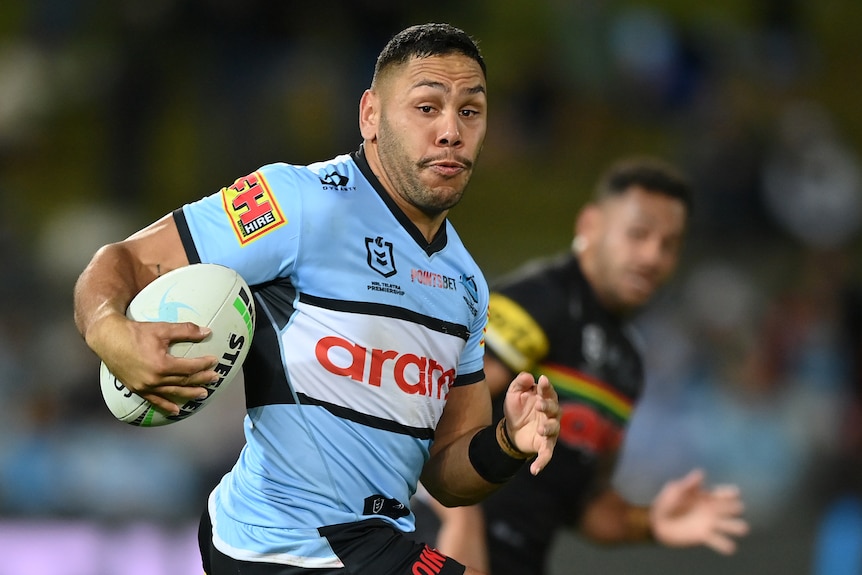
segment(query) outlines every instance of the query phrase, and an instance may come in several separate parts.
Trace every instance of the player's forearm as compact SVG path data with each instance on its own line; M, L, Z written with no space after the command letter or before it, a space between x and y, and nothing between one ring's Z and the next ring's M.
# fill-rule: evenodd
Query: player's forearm
M638 543L654 541L649 514L650 508L631 504L614 491L609 489L592 500L587 506L582 517L579 527L580 533L595 543L603 545L612 545Z
M91 328L107 317L123 315L131 299L145 286L162 274L189 263L181 242L178 230L172 214L169 214L121 242L106 245L97 252L77 281L74 292L74 313L76 325L89 344L95 338Z
M422 478L423 484L434 497L445 506L449 507L475 504L505 484L524 464L531 456L517 451L502 431L506 421L502 420L500 422L464 435L436 453L426 465Z
M451 507L475 504L500 486L488 482L479 475L469 460L469 446L472 438L478 430L474 431L433 454L425 466L422 476L422 482L431 495L444 506Z
M77 328L90 346L94 349L98 347L99 329L94 329L103 320L115 315L124 315L126 307L137 292L148 281L142 277L142 270L123 244L111 244L100 249L95 255L76 283L74 290L74 317Z

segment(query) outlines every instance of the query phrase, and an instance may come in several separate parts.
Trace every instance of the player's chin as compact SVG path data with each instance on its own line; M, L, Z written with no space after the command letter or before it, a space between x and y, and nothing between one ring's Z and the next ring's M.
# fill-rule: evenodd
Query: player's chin
M639 309L643 307L648 303L655 293L655 289L646 287L641 285L642 286L634 286L624 291L621 295L621 304L624 309L631 312Z
M449 181L443 185L436 186L432 188L433 192L433 200L428 203L432 205L425 206L430 210L439 213L445 212L458 204L463 196L463 187L455 186Z

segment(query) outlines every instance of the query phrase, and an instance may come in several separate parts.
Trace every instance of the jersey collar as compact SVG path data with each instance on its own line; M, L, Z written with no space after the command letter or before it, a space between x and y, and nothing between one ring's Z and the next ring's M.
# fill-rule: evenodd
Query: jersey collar
M358 148L360 149L350 154L360 171L372 186L393 215L416 242L429 256L442 250L447 244L447 235L448 219L441 225L437 233L431 242L427 242L422 234L416 226L394 201L371 169L364 152L364 143Z

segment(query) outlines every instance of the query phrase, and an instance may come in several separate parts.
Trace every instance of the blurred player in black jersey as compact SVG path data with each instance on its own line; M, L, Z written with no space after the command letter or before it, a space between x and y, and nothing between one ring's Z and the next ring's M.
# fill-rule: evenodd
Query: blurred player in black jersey
M627 424L644 385L643 363L625 322L645 305L676 269L691 208L691 193L687 181L671 166L656 158L634 157L615 163L599 182L594 199L577 216L572 252L556 258L532 262L505 279L491 295L484 370L498 411L501 395L513 375L523 370L547 375L558 392L561 410L561 430L554 458L542 474L519 473L507 486L479 506L443 509L431 502L441 520L437 543L442 552L496 575L539 575L545 572L549 549L557 530L571 527L594 543L613 544L654 541L669 547L705 545L724 555L735 552L735 538L749 531L741 515L744 507L736 486L705 487L703 474L697 470L666 484L648 507L631 504L612 488L611 480Z

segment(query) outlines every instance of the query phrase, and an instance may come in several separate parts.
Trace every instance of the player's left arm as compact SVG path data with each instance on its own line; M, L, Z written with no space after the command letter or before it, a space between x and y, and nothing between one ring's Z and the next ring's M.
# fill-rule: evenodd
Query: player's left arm
M684 476L667 482L653 500L649 510L649 522L654 538L660 543L669 547L686 547L703 545L721 554L730 555L736 551L736 538L746 535L750 526L742 516L745 507L738 486L726 484L708 488L705 484L705 475L702 470L694 469Z
M430 457L423 469L421 481L430 494L447 507L476 503L497 487L483 479L471 464L469 458L469 444L476 433L490 425L492 418L490 397L486 384L483 380L473 384L453 387L449 392L446 405L435 431L435 438L430 450Z
M588 497L578 524L578 530L585 537L595 543L606 545L652 540L651 530L648 523L648 507L635 506L624 499L612 486L612 480L619 454L619 448L605 450L599 454Z
M666 483L649 506L635 505L627 500L609 484L590 500L585 509L579 527L581 533L596 543L611 544L654 542L670 547L706 546L721 554L729 555L736 551L736 542L734 538L744 536L749 530L748 524L742 517L744 506L738 487L727 485L710 488L704 486L704 474L696 469L683 477Z
M511 383L507 394L505 411L506 417L492 424L490 395L484 380L475 384L455 387L450 390L445 409L436 429L429 460L424 467L421 481L430 494L447 507L475 504L507 481L531 458L531 471L536 474L546 465L551 456L559 431L559 409L556 394L544 376L537 385L532 375L521 372Z

